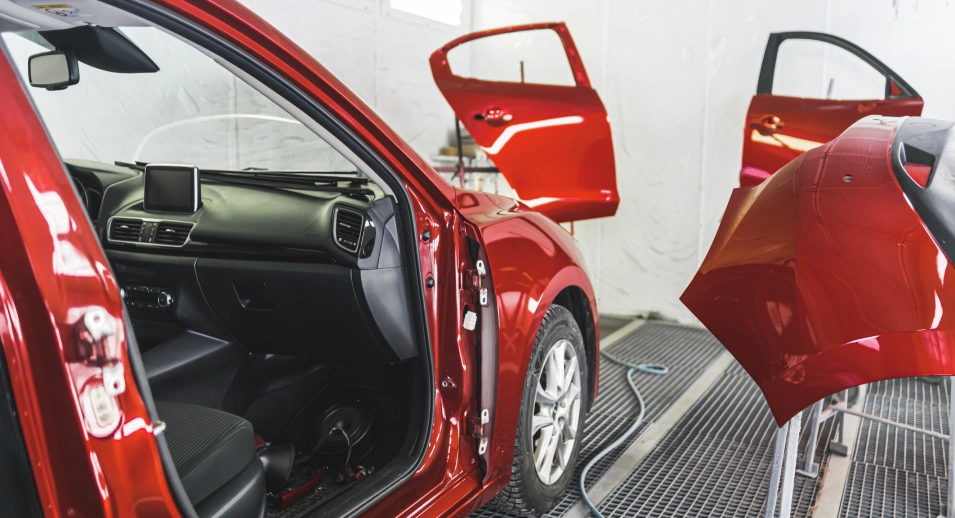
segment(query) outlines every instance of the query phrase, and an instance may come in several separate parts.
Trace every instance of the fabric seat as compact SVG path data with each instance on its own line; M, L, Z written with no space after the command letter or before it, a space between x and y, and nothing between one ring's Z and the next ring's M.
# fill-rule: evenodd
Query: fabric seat
M231 492L249 493L261 486L261 495L247 495L254 500L262 502L263 512L265 492L261 465L256 456L256 445L252 425L243 418L224 412L196 405L166 402L156 402L157 414L166 424L164 435L183 487L191 502L201 516L206 515L202 511L204 507L219 507L218 501L228 502L237 500ZM226 516L262 516L257 512L236 509L236 514L227 512Z

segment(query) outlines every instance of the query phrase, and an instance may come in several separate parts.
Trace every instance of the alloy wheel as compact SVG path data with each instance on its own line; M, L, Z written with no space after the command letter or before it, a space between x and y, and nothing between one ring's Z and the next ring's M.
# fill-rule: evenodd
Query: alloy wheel
M581 415L581 378L580 367L574 347L567 339L561 339L553 345L545 358L543 367L537 383L531 434L533 442L534 461L538 476L544 484L551 485L557 481L571 462L575 444L575 439Z

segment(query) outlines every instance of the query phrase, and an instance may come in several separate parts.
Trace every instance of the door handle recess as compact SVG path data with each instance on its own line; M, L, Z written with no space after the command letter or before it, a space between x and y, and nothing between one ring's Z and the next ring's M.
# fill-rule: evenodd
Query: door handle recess
M507 110L503 108L495 106L492 106L485 109L483 113L475 114L475 119L479 120L483 120L489 125L493 127L497 127L505 125L509 123L513 120L513 115Z
M761 135L768 136L776 133L783 129L785 125L781 119L774 115L764 115L761 119L750 122L750 127L758 131Z
M857 111L860 113L865 113L869 112L873 110L877 107L877 102L860 102L857 107Z

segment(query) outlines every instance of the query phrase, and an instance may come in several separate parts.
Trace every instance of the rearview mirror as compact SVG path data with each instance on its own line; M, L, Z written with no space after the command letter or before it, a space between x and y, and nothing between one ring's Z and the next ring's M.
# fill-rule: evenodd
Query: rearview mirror
M33 55L29 59L28 65L29 81L31 86L44 88L48 90L60 90L78 83L79 77L78 62L76 56L71 52L55 51Z

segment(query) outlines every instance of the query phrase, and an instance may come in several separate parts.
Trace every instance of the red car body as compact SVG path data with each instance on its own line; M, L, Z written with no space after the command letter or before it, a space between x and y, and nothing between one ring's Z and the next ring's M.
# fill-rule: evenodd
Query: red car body
M871 116L856 123L835 140L801 155L760 185L734 190L711 248L681 300L738 360L760 387L780 426L816 401L850 387L891 378L955 375L955 339L951 309L954 305L950 206L938 196L949 196L951 174L947 167L950 123L926 119Z
M575 303L587 344L593 387L597 388L597 310L593 290L572 236L548 218L513 200L490 194L455 189L443 179L351 91L297 45L235 0L163 0L153 3L129 3L145 12L156 7L173 12L230 45L251 55L337 117L399 175L413 204L418 235L429 230L432 238L419 241L420 262L435 380L455 380L435 385L433 426L426 454L413 477L366 511L367 516L461 515L485 503L509 481L521 394L537 330L549 305L557 299ZM44 128L9 61L0 58L0 129L0 243L0 339L41 508L46 516L180 516L167 484L151 421L131 368L122 324L107 345L109 354L125 366L125 390L117 399L123 418L117 431L101 438L86 432L79 393L103 381L98 369L90 365L74 327L89 307L102 307L116 323L124 321L124 309L118 288L103 251ZM470 297L458 259L465 234L481 241L487 254L497 306L496 369L482 369L492 382L475 380L473 337L462 335L458 318ZM613 214L617 200L608 126L591 137L602 168L600 183L582 181L576 164L554 167L567 173L563 185L580 186L572 193L550 193L548 197L569 199L552 214L577 219ZM482 469L469 426L479 401L493 405L486 469ZM500 159L502 169L521 165L515 144ZM568 116L543 104L532 115L548 118ZM592 100L586 118L607 118L598 100ZM577 87L589 89L584 72ZM479 395L473 386L494 389Z

